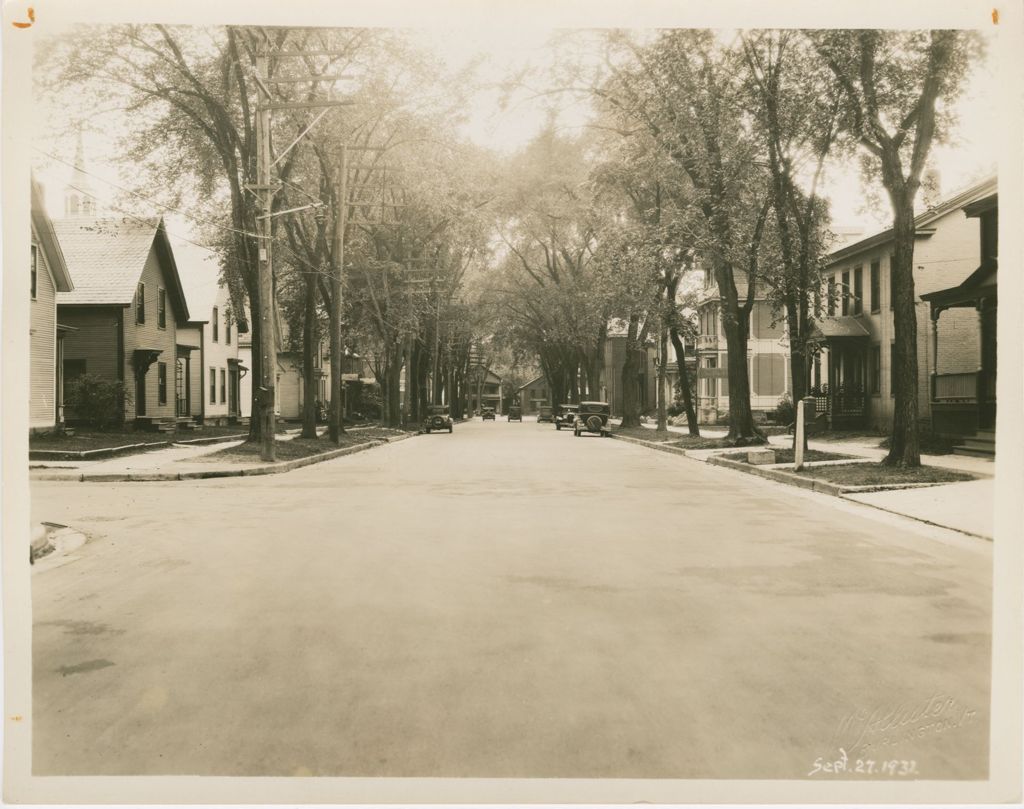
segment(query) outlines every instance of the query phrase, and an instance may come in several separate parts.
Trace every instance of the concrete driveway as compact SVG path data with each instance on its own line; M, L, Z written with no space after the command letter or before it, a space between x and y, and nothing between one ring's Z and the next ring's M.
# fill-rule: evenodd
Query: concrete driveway
M43 565L33 574L35 774L346 775L363 776L799 778L813 771L818 757L914 761L914 772L883 777L984 778L987 770L992 545L905 522L857 504L803 492L622 442L572 434L529 421L457 424L454 433L425 436L279 476L175 483L33 483L33 518L74 525L91 537L75 554Z

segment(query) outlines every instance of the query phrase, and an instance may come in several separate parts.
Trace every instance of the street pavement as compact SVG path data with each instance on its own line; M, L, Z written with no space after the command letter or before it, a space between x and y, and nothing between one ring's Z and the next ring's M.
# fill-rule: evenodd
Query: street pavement
M919 524L839 498L818 495L627 443L561 432L529 421L458 424L454 433L424 436L277 476L165 483L99 484L33 481L32 517L81 529L90 541L67 556L43 560L33 573L33 767L36 775L93 774L729 778L802 778L841 753L864 762L914 761L907 778L986 778L990 663L991 543Z

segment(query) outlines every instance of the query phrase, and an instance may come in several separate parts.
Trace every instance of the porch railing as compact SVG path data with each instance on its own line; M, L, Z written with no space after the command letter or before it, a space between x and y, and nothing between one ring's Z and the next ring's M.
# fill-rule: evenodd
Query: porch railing
M815 397L816 413L820 414L824 413L834 417L862 417L866 411L866 396L862 388L841 386L831 391L826 384L812 390L811 395Z
M976 401L978 390L978 374L973 372L966 373L940 374L934 376L933 401L953 400Z

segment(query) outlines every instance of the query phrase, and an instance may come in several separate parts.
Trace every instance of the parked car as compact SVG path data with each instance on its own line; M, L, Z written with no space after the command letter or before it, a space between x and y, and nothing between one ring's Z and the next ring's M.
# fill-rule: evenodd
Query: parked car
M510 406L508 414L507 419L510 423L513 420L522 421L522 414L520 406Z
M574 421L574 433L577 438L584 432L595 433L603 437L610 434L608 423L610 416L610 404L603 402L581 402Z
M553 422L554 420L553 411L551 407L541 406L538 412L537 421L538 423L545 422Z
M558 407L558 412L554 417L554 422L556 429L560 431L563 427L572 427L575 420L575 416L579 406L575 404L563 404Z
M496 418L495 411L493 407L483 407L481 414L482 420L495 420Z
M438 405L428 407L426 416L423 421L423 428L424 432L429 434L433 431L442 431L447 430L448 434L453 432L453 422L449 414L449 407Z

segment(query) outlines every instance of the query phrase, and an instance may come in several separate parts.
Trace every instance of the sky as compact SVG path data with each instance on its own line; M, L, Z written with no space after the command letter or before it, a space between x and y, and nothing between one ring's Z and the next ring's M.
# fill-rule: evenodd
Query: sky
M555 28L480 25L470 28L435 28L408 32L413 43L436 56L453 74L476 62L475 81L471 86L462 131L472 142L507 155L525 146L547 122L552 99L525 99L503 109L499 84L525 68L548 68L556 61ZM941 196L947 196L995 170L999 118L995 89L996 77L988 62L976 65L958 108L960 121L955 144L934 147L929 164L940 172ZM833 224L840 228L860 229L865 236L889 226L892 215L884 198L872 204L863 186L855 160L830 165L822 193L832 202ZM60 122L61 110L40 110L35 129L49 135L38 140L39 176L46 188L48 208L53 216L63 215L63 191L72 169L47 154L68 162L73 161L75 134ZM120 165L109 127L98 124L84 133L87 168L94 176L93 189L101 199L115 195L117 185L131 185L131 166ZM186 284L204 299L216 285L215 262L204 260L204 251L182 240L194 238L192 222L173 211L164 211L171 232L184 247L182 269ZM590 109L584 100L570 102L562 95L556 125L567 133L578 133L587 123Z

